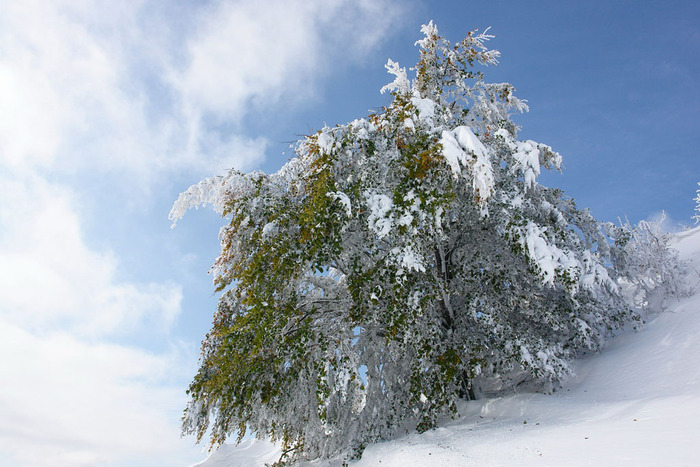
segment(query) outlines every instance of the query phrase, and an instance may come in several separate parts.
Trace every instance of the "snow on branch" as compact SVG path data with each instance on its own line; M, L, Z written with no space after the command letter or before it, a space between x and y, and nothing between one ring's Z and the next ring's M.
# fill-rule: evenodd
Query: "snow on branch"
M456 178L462 171L460 165L468 169L469 176L472 180L472 186L478 202L482 210L482 214L487 214L486 201L492 194L494 187L493 169L489 156L488 151L481 141L477 138L469 127L460 126L451 131L444 130L440 141L443 148L443 154L451 168Z
M562 158L559 153L552 151L551 147L531 140L523 141L517 141L513 139L508 131L504 129L500 129L494 134L504 139L505 143L512 152L515 162L513 170L522 174L523 179L527 188L532 190L537 184L537 179L541 173L541 164L548 168L552 167L558 170L561 170Z
M406 94L410 92L411 86L407 76L406 68L399 67L399 64L390 59L385 66L389 74L395 75L394 81L382 87L380 91L383 95L386 92L391 92L395 91L401 94Z
M204 207L210 204L217 213L222 213L226 204L231 195L236 196L242 196L251 191L253 187L251 176L259 173L244 174L233 169L227 176L216 176L207 178L191 186L185 191L179 195L172 208L168 216L169 220L173 221L171 228L175 227L178 220L182 219L187 211L192 208Z
M695 199L696 203L695 212L695 216L694 214L693 219L695 219L696 223L700 223L700 189L697 190L697 195ZM700 182L698 184L700 187Z

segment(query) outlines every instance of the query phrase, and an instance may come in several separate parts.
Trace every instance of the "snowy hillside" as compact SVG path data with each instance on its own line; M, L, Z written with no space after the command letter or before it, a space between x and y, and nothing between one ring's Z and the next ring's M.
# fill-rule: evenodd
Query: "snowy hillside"
M616 337L602 353L585 358L576 364L577 377L552 395L522 394L470 402L460 409L461 417L423 434L414 434L368 447L356 466L493 465L622 465L675 466L698 465L700 458L700 291L700 268L700 227L677 235L673 245L691 265L688 281L693 285L694 295L677 301L665 313L651 317L643 330L637 333L631 332ZM272 462L278 458L280 450L267 443L249 440L238 446L225 445L199 465L206 467L254 466ZM313 466L329 466L341 463L314 462Z

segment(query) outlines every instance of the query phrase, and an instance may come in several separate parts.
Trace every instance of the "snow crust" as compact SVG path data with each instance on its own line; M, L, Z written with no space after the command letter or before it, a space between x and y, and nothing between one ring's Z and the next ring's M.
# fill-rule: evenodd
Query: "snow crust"
M272 464L278 460L281 454L281 449L268 441L252 439L248 439L241 442L238 446L226 445L221 446L218 450L212 452L206 460L193 465L191 467L205 466L210 467L214 466L219 467L242 467L263 466L266 464Z
M693 291L691 296L680 299L665 312L653 316L640 332L629 331L618 336L600 354L588 356L575 363L575 376L552 395L525 393L492 399L477 400L461 405L459 419L443 421L437 429L421 434L413 434L368 447L360 460L349 464L355 466L400 466L405 467L430 465L489 466L533 465L542 466L595 466L606 465L629 466L696 466L700 455L700 366L697 360L700 350L700 227L674 236L673 246L690 266L686 280ZM257 466L276 461L280 449L264 441L246 440L240 446L224 445L198 466L208 467ZM321 466L341 466L340 459L306 465Z

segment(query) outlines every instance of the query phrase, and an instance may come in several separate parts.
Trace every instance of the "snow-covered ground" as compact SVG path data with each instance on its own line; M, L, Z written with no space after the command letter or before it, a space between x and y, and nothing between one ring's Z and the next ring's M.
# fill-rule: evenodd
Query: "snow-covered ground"
M577 376L552 395L534 394L514 394L510 396L469 402L462 407L461 417L423 434L414 434L368 447L360 460L351 464L356 467L373 466L499 466L530 465L573 466L582 465L687 466L700 465L700 272L700 227L677 235L673 245L691 265L688 279L695 293L672 304L666 312L651 317L642 331L618 335L603 352L583 359L576 364ZM238 446L224 445L199 466L208 467L261 466L279 458L279 449L266 442L247 440ZM315 462L313 466L340 466L340 462Z

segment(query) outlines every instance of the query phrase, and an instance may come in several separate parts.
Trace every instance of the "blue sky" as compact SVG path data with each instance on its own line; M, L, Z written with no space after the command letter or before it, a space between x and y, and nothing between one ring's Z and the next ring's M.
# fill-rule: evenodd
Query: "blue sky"
M602 221L627 216L632 223L666 210L673 225L690 224L700 172L700 4L692 1L509 1L281 1L250 2L224 1L177 2L164 0L103 3L91 0L31 0L0 3L0 353L0 465L186 465L204 457L192 439L179 440L179 417L186 401L184 392L196 369L199 343L209 326L217 299L207 272L218 251L217 231L223 222L209 210L192 211L171 231L167 215L176 196L194 182L232 167L275 172L290 156L289 143L325 125L347 122L389 102L378 90L391 80L383 67L389 57L408 67L416 63L420 25L433 19L444 36L457 42L471 29L491 27L491 47L501 51L500 65L485 70L487 80L512 82L531 110L516 119L522 126L521 138L547 143L564 156L565 173L546 175L540 181L561 188Z

